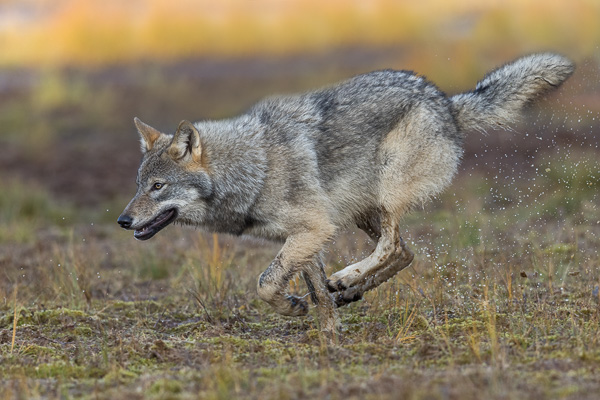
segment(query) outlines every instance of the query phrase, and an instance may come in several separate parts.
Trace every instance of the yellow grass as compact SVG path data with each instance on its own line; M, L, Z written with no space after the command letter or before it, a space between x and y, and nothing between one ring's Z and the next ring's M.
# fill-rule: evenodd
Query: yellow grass
M222 254L218 239L218 234L214 233L212 235L213 242L212 261L210 264L210 268L212 272L215 279L215 283L217 287L221 287L222 281L222 275L221 273L223 265L222 264Z
M452 55L463 56L477 52L496 53L535 50L549 48L561 50L575 56L592 55L600 41L600 2L589 0L564 1L532 0L527 1L467 0L458 1L436 0L407 1L377 0L370 1L320 0L222 0L149 0L145 1L95 0L66 0L59 2L52 0L30 0L24 3L16 0L4 0L0 23L0 65L53 65L76 64L93 65L128 62L152 58L168 60L209 55L229 56L325 50L337 46L362 45L384 45L409 46L415 59L425 55L425 62L436 62L430 57L439 57L432 45L452 47Z

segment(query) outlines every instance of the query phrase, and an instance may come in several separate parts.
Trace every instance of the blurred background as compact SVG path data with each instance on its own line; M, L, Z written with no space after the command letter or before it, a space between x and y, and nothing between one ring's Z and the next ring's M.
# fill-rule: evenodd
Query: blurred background
M598 159L600 96L600 2L593 0L555 1L551 0L426 0L416 1L226 0L130 0L0 0L0 176L4 183L0 201L5 228L0 237L15 238L15 227L8 227L17 215L34 219L57 203L59 211L49 222L60 224L71 209L97 213L95 220L113 221L135 190L134 179L140 156L137 136L132 123L134 116L170 134L181 120L217 119L235 115L265 95L314 89L360 73L382 68L409 69L424 75L449 94L470 90L488 70L526 53L549 50L563 53L577 62L577 72L561 89L530 111L515 131L470 135L459 181L476 175L492 178L526 179L539 173L541 163L555 155L586 160Z

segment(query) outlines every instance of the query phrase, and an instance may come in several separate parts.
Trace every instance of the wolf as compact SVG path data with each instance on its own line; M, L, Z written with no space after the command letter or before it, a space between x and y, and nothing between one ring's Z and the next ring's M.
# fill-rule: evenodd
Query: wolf
M333 86L297 95L277 96L262 100L240 116L220 121L181 122L172 135L163 133L135 118L143 155L136 179L137 192L117 220L122 228L133 230L135 239L146 241L173 222L202 228L211 232L254 236L283 243L281 250L258 279L257 294L280 314L291 316L305 316L309 309L306 299L288 293L289 280L301 272L316 310L320 329L330 337L335 337L338 323L336 308L360 299L364 293L389 279L412 262L414 255L400 236L399 224L403 215L439 193L451 183L463 154L463 142L468 131L507 128L517 120L525 106L543 94L555 89L573 73L574 65L569 59L554 53L539 53L520 58L490 72L469 92L448 96L423 77L409 71L381 70L357 76ZM375 250L364 259L326 277L322 253L339 231L349 227L357 227L366 232L375 244Z

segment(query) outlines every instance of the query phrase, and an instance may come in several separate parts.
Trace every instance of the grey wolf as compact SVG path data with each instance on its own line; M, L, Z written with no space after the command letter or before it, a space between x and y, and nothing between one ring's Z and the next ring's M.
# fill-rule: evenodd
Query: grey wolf
M331 87L296 95L266 98L238 117L220 121L181 122L173 135L162 133L136 118L143 156L137 177L137 192L117 221L123 228L134 230L135 239L148 240L172 222L200 227L212 232L255 236L284 243L281 250L258 279L257 294L281 314L295 316L308 314L306 299L288 294L289 281L299 272L304 276L322 331L335 336L337 321L336 307L360 299L364 292L384 282L411 263L413 255L399 235L399 224L403 215L437 194L450 184L461 158L463 142L468 131L500 127L506 128L518 118L523 108L539 96L557 87L573 73L574 65L567 59L557 54L543 53L522 57L487 74L472 91L448 97L423 77L407 71L383 70L360 75ZM357 227L365 231L376 244L375 250L366 258L335 273L327 279L323 267L322 254L328 243L340 230L348 227Z

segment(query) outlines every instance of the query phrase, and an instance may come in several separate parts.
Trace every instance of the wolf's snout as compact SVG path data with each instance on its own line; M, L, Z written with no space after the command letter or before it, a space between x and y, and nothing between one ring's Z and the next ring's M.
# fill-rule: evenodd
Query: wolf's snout
M133 220L130 216L126 215L120 215L117 221L120 226L125 229L129 229L131 227Z

